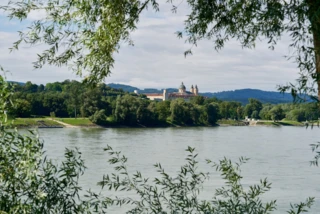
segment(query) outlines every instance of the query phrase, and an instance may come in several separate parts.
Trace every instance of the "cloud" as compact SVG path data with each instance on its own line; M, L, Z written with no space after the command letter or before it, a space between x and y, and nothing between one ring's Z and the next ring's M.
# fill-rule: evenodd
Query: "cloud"
M0 49L2 50L0 53L0 63L5 69L11 71L7 76L8 80L12 80L22 82L31 81L38 84L56 81L62 81L66 79L81 79L74 74L65 67L60 67L46 66L40 70L34 70L32 62L35 61L37 56L36 53L40 53L44 48L43 46L27 47L26 46L17 51L14 51L10 53L9 48L12 47L13 42L19 38L15 32L0 32Z
M215 51L211 41L200 41L198 46L193 48L193 55L185 58L183 52L192 46L185 43L183 39L178 39L174 32L183 29L183 22L188 9L185 4L180 5L177 15L171 13L169 4L160 4L160 12L156 13L150 9L142 14L137 30L131 34L135 44L133 48L123 43L120 50L115 56L115 67L110 76L105 81L127 84L141 88L161 88L178 87L182 80L188 88L193 84L197 84L200 91L219 91L246 88L255 88L274 91L277 85L292 82L298 77L298 70L295 64L287 61L283 56L289 53L288 47L289 41L288 37L284 37L279 43L274 51L269 50L265 42L257 42L255 49L242 49L237 41L232 40L219 52ZM11 31L20 27L17 23L13 23L12 28L0 27L0 62L5 68L10 70L12 75L9 79L20 81L31 81L39 84L67 79L80 79L65 67L58 67L46 66L41 70L33 70L32 63L36 58L36 54L43 50L43 46L27 47L11 54L7 51L10 46L17 38L17 34ZM44 14L32 14L31 18L38 18Z

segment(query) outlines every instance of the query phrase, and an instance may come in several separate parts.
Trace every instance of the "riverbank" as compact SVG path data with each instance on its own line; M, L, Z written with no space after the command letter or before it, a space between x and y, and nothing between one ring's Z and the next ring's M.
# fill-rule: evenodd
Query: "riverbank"
M88 127L99 127L98 125L94 124L87 118L76 118L78 119L72 118L53 118L46 117L42 118L22 118L8 119L6 125L11 127L24 128L62 128L66 127L67 128Z
M301 122L293 121L275 121L277 122L273 121L257 121L256 125L259 126L305 126L305 124Z
M245 122L244 121L230 120L219 120L217 123L221 126L241 126L241 125L245 126L249 125L247 126L306 126L306 124L302 122L287 120L283 119L285 120L278 121L266 120L257 120ZM316 125L316 123L313 123L313 125ZM311 125L312 123L308 124Z
M23 128L30 128L34 127L43 128L61 128L65 127L63 126L57 122L49 119L47 118L17 118L13 119L8 119L6 126L12 127Z
M19 118L8 120L8 124L13 127L22 128L36 128L34 127L43 128L76 128L80 127L87 128L131 128L129 127L136 128L155 128L178 127L201 127L224 126L284 126L305 126L305 123L294 121L285 120L279 121L274 121L260 120L248 122L243 121L239 120L225 120L227 119L218 120L216 125L180 125L168 122L164 124L160 124L155 126L145 126L141 124L127 125L112 123L101 126L93 123L87 118L51 118L47 117L45 118Z

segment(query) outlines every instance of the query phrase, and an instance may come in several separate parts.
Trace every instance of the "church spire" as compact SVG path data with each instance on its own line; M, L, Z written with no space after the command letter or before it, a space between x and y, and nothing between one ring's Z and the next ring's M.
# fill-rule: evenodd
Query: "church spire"
M197 85L195 85L195 88L193 93L196 95L198 95L198 90L199 92Z

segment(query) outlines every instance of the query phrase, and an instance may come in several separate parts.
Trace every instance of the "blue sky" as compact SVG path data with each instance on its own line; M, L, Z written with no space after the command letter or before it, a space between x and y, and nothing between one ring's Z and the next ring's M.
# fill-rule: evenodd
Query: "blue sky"
M170 88L178 87L183 80L187 88L197 84L201 92L213 92L246 88L255 88L264 90L275 91L277 85L292 82L298 77L298 70L294 64L283 57L289 53L288 45L289 41L285 35L273 51L269 50L265 41L257 42L255 49L242 49L237 41L231 41L219 52L215 51L210 41L201 41L197 47L193 49L193 55L185 58L183 52L191 47L182 39L178 39L175 34L176 31L183 29L183 21L188 10L187 5L181 4L177 14L171 13L169 4L160 3L160 12L156 14L150 9L142 14L137 30L131 34L135 46L122 45L119 53L115 55L116 63L111 75L104 82L109 83L119 83L131 85L140 88ZM10 70L7 79L22 82L31 81L38 84L69 79L82 80L65 67L46 66L40 70L34 70L32 64L36 57L36 53L44 49L41 45L34 47L24 46L18 51L10 53L8 49L18 37L16 31L25 29L26 23L20 23L16 21L9 21L3 13L0 17L0 63L5 69ZM33 14L28 18L32 21L42 14ZM0 0L0 4L6 4L7 0Z

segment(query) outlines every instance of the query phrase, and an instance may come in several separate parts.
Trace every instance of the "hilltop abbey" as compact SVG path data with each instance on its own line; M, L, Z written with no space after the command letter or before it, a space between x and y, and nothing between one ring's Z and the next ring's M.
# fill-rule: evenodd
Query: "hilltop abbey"
M198 96L198 92L199 92L197 85L194 86L196 87L191 86L190 91L186 91L186 87L185 86L182 82L178 90L178 92L168 93L166 89L164 89L162 94L160 93L154 93L144 94L151 100L163 100L163 101L167 100L171 100L179 98L181 98L187 101L189 101L191 97L193 97Z

